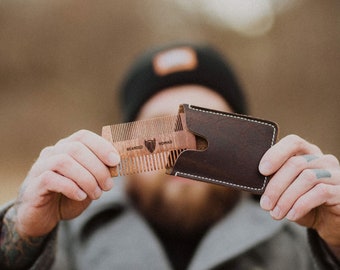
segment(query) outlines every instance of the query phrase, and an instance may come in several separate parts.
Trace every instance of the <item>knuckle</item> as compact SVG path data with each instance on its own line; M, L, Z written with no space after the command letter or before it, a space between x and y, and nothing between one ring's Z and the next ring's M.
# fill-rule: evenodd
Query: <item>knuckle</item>
M293 135L289 135L289 139L296 149L303 149L306 142L305 140L304 140L300 137L298 135L292 134Z
M48 187L50 184L52 180L53 182L54 177L55 177L53 172L51 171L46 171L42 173L39 178L40 178L39 181L42 186Z
M295 134L290 134L289 136L288 134L286 138L293 143L297 144L301 144L303 141L303 139L297 135Z
M320 183L316 185L315 189L318 195L323 198L328 198L331 194L330 186L324 183Z
M322 153L321 149L316 145L311 143L309 143L313 153Z
M73 139L78 141L82 141L88 134L90 132L86 131L88 130L83 129L79 130L72 135Z
M299 149L301 151L306 151L304 150L309 149L314 153L320 153L321 151L319 147L307 141L299 136L295 134L291 134L286 136L287 140L293 145L295 149Z
M338 167L339 165L339 161L334 155L328 154L324 156L328 163L330 164Z
M72 156L77 156L81 154L82 150L82 143L78 142L73 142L68 145L67 153L71 155Z
M65 143L66 143L67 139L65 138L61 139L54 145L57 146L61 145Z
M76 141L65 141L57 144L56 147L55 154L67 154L73 157L80 155L81 155L83 147L83 145L80 141L74 140Z
M306 169L302 171L301 175L302 179L306 180L308 182L316 182L317 179L315 173L312 169Z
M299 156L294 156L290 158L289 158L286 163L288 168L291 170L301 170L305 167L305 163L306 163L304 159Z
M53 151L53 147L51 146L47 146L49 147L46 147L42 149L39 156L42 157L49 156Z
M70 157L66 154L59 154L55 161L54 168L58 171L63 170L71 166L72 162Z

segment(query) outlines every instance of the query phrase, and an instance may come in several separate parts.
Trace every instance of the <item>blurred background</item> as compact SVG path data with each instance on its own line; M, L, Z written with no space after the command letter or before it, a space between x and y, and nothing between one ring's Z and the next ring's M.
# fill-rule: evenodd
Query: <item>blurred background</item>
M74 0L0 0L0 122L1 126L0 139L0 204L14 198L21 183L42 148L79 129L88 129L100 134L102 126L119 121L118 106L116 102L116 90L128 66L141 51L158 44L176 41L210 42L229 58L248 96L252 115L276 121L280 127L280 138L293 132L320 146L325 151L340 157L340 73L339 45L340 5L339 0L185 0L129 0L78 1Z

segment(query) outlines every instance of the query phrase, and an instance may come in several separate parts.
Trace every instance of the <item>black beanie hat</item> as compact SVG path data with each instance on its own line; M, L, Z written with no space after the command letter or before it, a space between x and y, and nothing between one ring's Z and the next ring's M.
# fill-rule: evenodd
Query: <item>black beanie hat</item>
M185 44L174 44L156 48L149 51L140 56L128 72L122 85L120 91L121 104L124 121L133 121L144 103L153 95L167 88L174 86L193 84L205 86L219 93L228 103L235 113L247 114L247 107L243 93L231 69L223 57L214 48L204 45Z

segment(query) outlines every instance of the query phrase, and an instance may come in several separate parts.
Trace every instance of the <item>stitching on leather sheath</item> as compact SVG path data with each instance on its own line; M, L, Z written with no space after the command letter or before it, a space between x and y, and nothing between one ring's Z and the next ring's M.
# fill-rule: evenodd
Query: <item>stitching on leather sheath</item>
M244 120L250 122L254 122L260 124L269 126L273 128L273 133L271 143L271 147L274 143L276 133L275 126L271 124L266 122L262 122L255 119L249 119L241 116L235 115L231 115L217 112L213 111L205 110L200 108L196 108L189 105L190 109L206 113L217 115ZM242 185L236 184L230 182L218 180L217 179L209 178L191 174L180 172L179 171L174 174L177 176L180 174L185 177L186 176L196 177L196 178L208 181L216 182L222 184L228 184L228 185L246 189L254 190L258 191L263 189L265 186L267 182L267 176L264 176L264 179L263 184L261 188L256 188Z
M202 180L219 183L224 185L228 184L228 185L236 187L250 190L254 190L258 191L262 190L265 186L267 181L267 177L265 175L262 187L258 188L236 184L230 182L218 180L216 179L205 177L200 176L186 173L180 172L179 171L175 173L175 176L186 177L194 177L198 178Z

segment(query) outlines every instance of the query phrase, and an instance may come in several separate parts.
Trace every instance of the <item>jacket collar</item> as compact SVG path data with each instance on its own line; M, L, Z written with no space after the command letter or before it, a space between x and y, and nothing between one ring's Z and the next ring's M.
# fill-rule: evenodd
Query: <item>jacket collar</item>
M211 228L201 242L197 250L189 267L189 269L210 269L217 264L235 257L244 252L252 248L258 244L268 239L278 232L285 222L274 221L270 216L270 215L260 208L258 204L248 196L244 196L229 214Z

